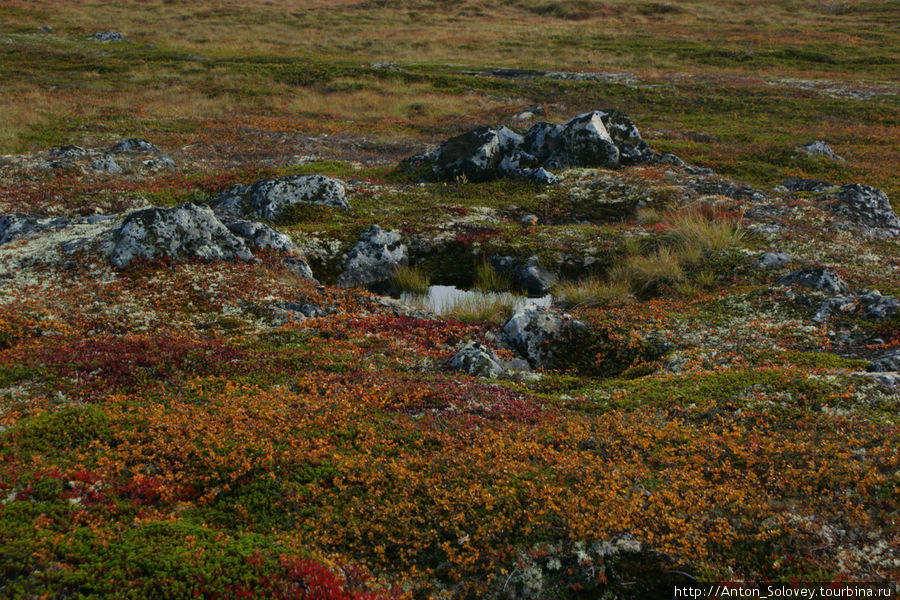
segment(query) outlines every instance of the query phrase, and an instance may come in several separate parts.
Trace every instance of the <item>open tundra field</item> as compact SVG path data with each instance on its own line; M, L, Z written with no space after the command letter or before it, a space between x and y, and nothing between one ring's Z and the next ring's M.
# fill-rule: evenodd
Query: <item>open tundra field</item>
M558 0L253 0L216 2L7 0L0 2L0 598L595 599L672 598L672 586L721 581L870 581L897 593L900 579L900 144L900 3L896 0Z

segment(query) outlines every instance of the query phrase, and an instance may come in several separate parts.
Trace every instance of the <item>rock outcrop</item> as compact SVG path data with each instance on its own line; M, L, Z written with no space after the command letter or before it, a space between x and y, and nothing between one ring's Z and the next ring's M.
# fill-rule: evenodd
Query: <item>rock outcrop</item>
M62 229L70 226L70 221L63 217L47 217L22 213L11 213L0 216L0 244L5 244L21 238L37 234L47 230Z
M360 239L350 252L343 271L337 278L338 285L346 287L364 286L387 282L392 278L397 268L408 263L408 249L401 241L400 232L393 230L387 231L376 225L372 225L362 233Z
M549 170L577 167L595 167L612 168L655 161L658 156L642 139L635 125L627 115L615 110L585 112L561 124L543 122L535 124L522 136L505 127L494 128L483 126L444 141L435 152L415 156L406 160L412 166L430 165L433 175L440 180L448 181L460 178L475 182L485 181L503 177L527 179L546 184L556 183L558 179Z
M226 213L238 216L253 216L269 220L277 220L298 204L313 204L344 209L350 208L346 186L339 180L321 175L297 175L277 178L262 179L251 186L239 184L220 192L210 203L210 207L217 213L222 214Z
M878 290L871 290L856 296L841 296L827 299L820 303L812 321L819 323L825 322L834 315L838 314L857 315L872 321L883 321L896 315L900 307L900 303L894 296L883 296Z
M167 208L151 207L133 212L126 216L121 226L112 232L112 245L108 255L111 264L119 269L127 268L137 261L167 258L175 261L194 260L209 261L232 260L249 261L255 259L252 250L275 250L285 254L282 261L289 270L303 277L312 279L312 273L305 261L294 252L290 238L265 224L229 217L220 218L208 207L186 203L179 206Z
M793 272L778 280L778 285L794 285L813 290L820 291L831 294L840 294L848 292L850 288L845 281L832 271L822 268L805 268Z
M900 235L900 219L893 210L889 199L883 191L869 186L857 184L846 184L835 194L824 199L829 203L829 209L832 214L843 222L859 228L864 235L877 238L892 237Z

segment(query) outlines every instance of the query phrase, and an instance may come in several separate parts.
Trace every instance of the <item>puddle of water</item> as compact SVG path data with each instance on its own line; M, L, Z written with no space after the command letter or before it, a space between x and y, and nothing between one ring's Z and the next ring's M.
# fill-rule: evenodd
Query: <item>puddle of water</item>
M471 303L486 303L495 301L512 302L516 309L526 305L533 305L549 307L553 299L552 295L533 298L505 292L483 292L475 290L462 290L453 286L434 285L429 287L427 294L421 295L410 293L401 294L400 299L405 303L413 305L420 305L437 314L442 315L451 311L455 306Z

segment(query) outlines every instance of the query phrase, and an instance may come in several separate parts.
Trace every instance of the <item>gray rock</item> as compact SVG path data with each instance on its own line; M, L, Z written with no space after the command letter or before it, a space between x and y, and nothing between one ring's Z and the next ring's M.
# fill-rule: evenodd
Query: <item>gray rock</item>
M554 274L546 270L539 266L537 257L534 256L529 258L524 265L522 265L517 274L517 281L518 285L525 289L529 295L536 296L541 296L547 294L558 281L558 277Z
M766 252L759 256L757 263L757 268L772 269L778 269L790 263L792 259L788 254L781 252Z
M386 282L392 278L397 268L408 263L408 251L406 246L402 244L399 232L394 230L386 231L377 225L372 225L362 233L359 241L350 252L342 273L338 276L337 283L343 287L354 287Z
M260 217L269 220L275 220L285 213L289 208L297 204L313 204L344 209L350 208L345 185L339 180L321 175L296 175L258 181L249 188L248 207Z
M218 215L230 214L237 216L244 216L248 214L248 204L246 198L251 186L238 184L220 192L213 198L209 204L210 208Z
M492 350L477 342L473 341L468 343L453 356L450 364L452 368L474 376L487 377L496 377L505 373L505 368L502 362Z
M262 223L232 218L225 216L220 219L230 232L244 240L248 247L256 249L272 249L289 253L294 249L291 239L286 235L269 226Z
M894 350L882 355L872 361L869 367L869 371L876 372L896 372L900 371L900 350Z
M655 153L642 138L635 124L626 114L614 109L608 109L601 111L597 111L610 137L619 151L621 164L626 165L641 164L655 159ZM665 155L670 158L657 158L657 162L662 161L671 164L684 163L676 155Z
M451 138L443 142L436 152L433 170L437 178L446 180L464 176L468 181L477 182L490 180L498 177L498 169L503 158L504 149L497 131L486 125ZM509 144L510 140L506 138L505 143Z
M836 274L829 270L821 268L806 268L793 272L778 280L778 285L797 285L809 289L821 291L832 294L839 294L848 292L849 288L848 284Z
M800 150L811 156L822 156L842 162L846 162L843 158L835 154L830 146L825 141L819 140L815 140L800 147Z
M865 235L872 237L891 237L900 235L900 220L894 211L886 194L882 191L872 187L858 184L848 184L841 187L838 193L825 199L830 202L830 211L837 217L847 222L860 227Z
M875 383L881 386L891 392L900 391L900 373L896 372L858 372L856 373L851 373L852 376Z
M584 327L581 323L547 308L530 305L526 305L516 311L503 327L503 338L508 343L526 359L533 368L546 368L553 365L553 344L567 328L575 326Z
M838 188L838 186L821 180L811 179L787 178L782 184L788 191L797 192L803 192L818 193Z
M883 321L892 317L897 314L900 303L895 297L882 295L876 290L871 290L857 296L844 296L827 299L819 304L813 322L823 323L835 314L854 314L873 321Z
M123 42L127 40L124 35L118 32L112 31L101 31L95 33L91 36L94 40L98 41L109 42Z
M177 166L174 160L167 156L161 156L157 158L144 161L142 165L147 168L154 170L171 169L176 169Z
M316 281L312 271L307 262L299 256L294 254L283 257L281 260L281 264L290 272L296 276L312 281Z
M516 153L504 156L496 172L503 176L516 179L525 179L547 185L557 184L560 179L542 167L532 167L524 166L525 161L531 163L534 159L527 154L516 152Z
M111 153L159 153L159 148L153 144L141 138L129 138L116 143L110 150Z
M22 213L11 213L0 216L0 245L25 237L38 234L44 231L70 227L71 223L68 219L61 217L52 218Z
M114 245L109 255L110 264L118 268L124 268L141 259L169 258L175 260L201 259L205 261L228 260L251 260L253 256L242 239L231 232L216 216L211 209L188 203L176 207L168 208L153 207L136 211L127 215L122 225L113 233Z
M532 145L525 150L539 158L547 156L542 162L546 169L556 169L574 167L597 167L614 168L619 166L620 153L606 129L599 110L575 116L556 128L544 128L531 135L526 134L525 139L530 141ZM545 147L539 147L542 140Z
M53 158L63 160L73 160L87 155L89 151L82 147L74 145L66 145L64 146L52 148L49 152L49 155Z
M122 168L110 157L106 157L93 161L89 166L89 168L95 171L113 174L119 174L123 172Z

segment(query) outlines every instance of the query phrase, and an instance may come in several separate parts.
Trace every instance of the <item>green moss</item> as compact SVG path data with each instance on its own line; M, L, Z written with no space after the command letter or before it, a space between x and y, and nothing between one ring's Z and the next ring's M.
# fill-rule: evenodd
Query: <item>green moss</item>
M38 453L50 456L65 456L74 451L85 450L94 442L105 443L112 441L112 431L109 418L100 407L89 405L85 406L68 406L58 410L47 411L26 421L10 431L9 436L15 446L23 453Z

